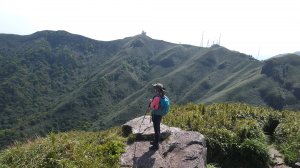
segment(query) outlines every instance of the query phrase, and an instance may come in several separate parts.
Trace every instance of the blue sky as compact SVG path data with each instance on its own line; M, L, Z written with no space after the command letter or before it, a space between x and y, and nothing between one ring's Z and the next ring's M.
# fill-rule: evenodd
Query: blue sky
M37 31L46 30L65 30L74 34L78 34L98 40L107 41L123 38L141 33L143 29L150 37L171 42L200 46L203 37L203 47L218 42L221 35L220 44L230 49L251 55L260 60L265 59L278 54L300 51L300 1L296 0L25 0L0 0L0 33L18 34L23 35L31 34Z

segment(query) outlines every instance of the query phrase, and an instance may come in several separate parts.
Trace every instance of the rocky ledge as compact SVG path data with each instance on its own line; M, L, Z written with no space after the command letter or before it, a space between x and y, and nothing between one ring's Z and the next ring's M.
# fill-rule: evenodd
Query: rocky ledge
M204 136L198 132L190 131L184 131L178 128L173 127L169 127L161 123L161 131L162 139L160 143L160 148L157 150L149 150L150 144L150 140L154 140L154 132L152 123L150 123L150 116L145 116L144 122L143 116L129 121L122 126L122 131L125 136L130 136L135 137L133 141L127 144L126 148L126 152L121 156L121 167L148 168L180 168L185 167L200 168L204 168L206 163L207 147L206 149L205 143Z

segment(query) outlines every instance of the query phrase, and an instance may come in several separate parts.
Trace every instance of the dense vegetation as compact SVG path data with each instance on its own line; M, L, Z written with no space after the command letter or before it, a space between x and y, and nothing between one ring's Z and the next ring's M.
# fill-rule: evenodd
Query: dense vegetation
M270 106L277 109L300 109L300 80L299 75L300 57L294 54L271 59L263 62L256 60L248 55L233 51L217 45L207 48L178 44L174 44L159 40L154 40L144 34L108 42L98 41L63 31L43 31L25 36L0 34L0 150L16 140L26 140L37 135L45 136L50 132L77 130L92 130L106 129L114 125L118 125L142 114L152 94L150 90L152 82L162 82L168 90L168 95L174 103L183 104L190 102L199 103L224 102L244 102L257 105Z
M82 132L84 131L76 132L60 133L56 134L52 133L45 138L38 138L32 142L28 142L25 144L17 144L0 154L0 167L3 168L33 167L50 168L77 167L87 167L92 168L101 167L105 168L112 167L119 167L119 156L124 152L125 142L125 138L120 137L120 129L113 128L107 131L97 132Z
M289 111L280 112L267 108L252 106L244 104L217 104L207 105L190 103L186 105L173 105L169 114L163 120L164 124L180 127L186 130L191 130L198 131L205 135L208 152L207 160L208 158L209 167L216 167L220 166L224 168L235 167L253 168L254 167L266 167L272 163L268 151L268 145L273 144L284 154L285 162L290 165L296 162L300 155L300 113ZM112 128L107 131L97 132L76 132L60 133L56 134L52 133L45 138L38 138L25 144L17 144L12 147L5 150L0 153L0 164L9 167L24 167L28 166L33 167L118 167L120 154L124 151L124 145L127 140L121 136L120 128ZM271 138L266 138L267 134Z
M267 165L272 164L268 151L268 143L272 143L280 149L284 155L285 161L288 165L293 165L300 156L300 112L285 111L281 112L266 108L251 106L244 104L214 104L206 106L205 105L189 104L184 106L173 106L169 115L164 119L164 123L168 125L180 127L184 129L198 131L206 136L208 151L208 163L217 163L222 167L246 167L250 168L257 167L267 167Z

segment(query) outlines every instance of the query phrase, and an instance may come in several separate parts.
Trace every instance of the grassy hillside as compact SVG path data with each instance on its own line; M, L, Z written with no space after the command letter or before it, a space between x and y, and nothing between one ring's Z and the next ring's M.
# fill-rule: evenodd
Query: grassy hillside
M244 104L217 104L207 105L190 103L186 105L173 105L169 114L163 120L164 124L180 127L186 130L200 131L206 138L206 142L208 150L207 160L210 165L217 165L225 168L234 167L242 167L246 168L261 167L266 167L273 164L268 153L268 145L272 144L278 148L284 154L285 162L292 166L296 162L300 155L300 112L286 111L280 112L267 108L252 106ZM119 156L124 150L124 146L128 138L122 137L119 126L106 131L96 132L91 132L75 131L65 133L51 134L44 138L38 138L23 144L17 144L5 150L0 153L0 164L4 167L119 167Z
M296 162L300 155L299 151L300 149L300 112L284 111L280 112L267 108L245 105L247 104L221 104L203 105L190 104L183 106L174 106L171 110L170 114L164 119L164 123L168 125L180 127L184 129L198 131L207 137L208 157L208 163L217 163L223 167L266 167L266 165L273 163L269 160L267 145L271 143L278 147L283 153L285 158L285 162L292 165Z
M76 130L94 130L105 129L122 123L143 113L149 100L152 96L151 84L155 82L163 82L168 90L168 95L174 103L183 104L190 102L201 103L224 102L244 102L257 105L270 106L277 109L300 109L299 85L300 81L297 77L300 57L292 55L262 62L254 59L250 56L238 52L232 51L217 45L207 48L179 44L175 44L153 39L145 35L139 35L109 42L98 41L63 31L41 31L28 36L24 36L0 34L0 150L15 140L25 140L36 135L46 135L50 132Z
M46 135L48 131L78 129L84 129L92 119L100 111L94 111L90 110L88 114L84 115L85 111L74 111L78 89L82 88L90 78L90 74L98 64L98 62L102 62L115 53L119 42L107 42L103 43L80 36L70 34L66 32L54 32L46 31L27 36L22 36L0 35L0 41L1 45L0 52L0 70L1 74L0 83L0 110L1 114L0 125L0 137L1 147L6 144L17 138L21 138L25 139L29 136L35 134ZM109 104L104 101L100 101L104 104Z
M97 132L82 132L84 131L76 132L60 133L56 134L52 133L44 138L38 138L33 141L30 141L25 144L17 144L0 154L0 167L15 167L13 168L22 167L51 167L55 168L70 167L87 167L91 168L102 167L118 167L119 156L124 150L124 143L126 139L121 137L118 129L110 129L109 131Z
M299 77L298 73L300 64L300 57L293 54L289 54L284 56L267 60L266 60L261 72L266 75L271 79L276 82L277 86L270 91L263 90L261 91L262 97L271 101L271 104L275 104L273 106L277 107L280 109L284 107L288 108L291 106L297 109L299 109L300 100L299 102L300 94L300 86ZM281 107L278 107L278 105L281 105Z

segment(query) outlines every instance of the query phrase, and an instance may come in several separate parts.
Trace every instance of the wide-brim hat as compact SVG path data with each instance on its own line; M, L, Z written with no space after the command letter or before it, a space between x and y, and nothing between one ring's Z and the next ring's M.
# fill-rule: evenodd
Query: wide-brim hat
M165 90L164 86L162 86L164 85L160 83L156 83L151 85L155 88L157 88L163 90Z

